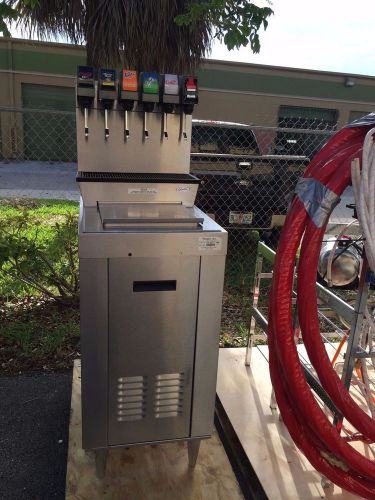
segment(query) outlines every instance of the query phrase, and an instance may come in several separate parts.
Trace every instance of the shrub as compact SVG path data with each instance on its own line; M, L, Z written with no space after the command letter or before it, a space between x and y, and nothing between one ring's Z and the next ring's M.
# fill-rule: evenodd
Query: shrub
M73 214L58 215L49 220L41 220L32 215L27 207L21 207L17 213L0 220L0 286L11 279L16 286L22 284L30 289L41 293L63 304L77 303L79 294L77 216Z

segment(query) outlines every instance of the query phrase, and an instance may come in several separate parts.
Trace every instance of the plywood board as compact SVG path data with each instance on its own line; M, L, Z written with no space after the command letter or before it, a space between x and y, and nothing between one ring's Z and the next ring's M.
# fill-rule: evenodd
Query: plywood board
M217 392L220 399L235 431L266 493L270 500L306 500L324 498L335 500L358 500L359 497L352 495L333 485L328 489L322 489L320 474L314 470L306 458L295 446L284 424L280 421L278 411L270 409L270 401L272 389L268 369L268 349L266 345L253 349L251 367L245 367L245 348L220 349Z
M243 498L224 449L216 433L209 439L202 441L196 467L192 470L188 466L187 446L185 442L162 444L155 446L147 446L113 449L109 451L105 478L101 480L96 476L94 454L83 450L81 446L81 406L80 361L75 361L73 379L66 490L66 500L142 500L238 500Z

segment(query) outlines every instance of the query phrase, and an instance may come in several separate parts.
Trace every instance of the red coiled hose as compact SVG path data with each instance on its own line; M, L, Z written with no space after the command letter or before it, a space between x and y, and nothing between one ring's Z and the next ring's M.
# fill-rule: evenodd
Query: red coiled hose
M320 334L316 290L316 273L320 250L326 224L322 228L317 227L306 211L302 202L296 195L287 216L277 250L270 298L269 317L269 352L271 380L282 417L293 439L315 468L340 487L368 499L375 500L375 462L357 451L340 436L339 432L322 410L312 393L303 373L294 339L292 316L292 286L296 254L303 236L298 268L297 305L301 332L308 355L323 387L338 409L349 422L369 440L375 441L375 422L354 401L333 368L327 354ZM350 166L352 158L360 157L364 138L368 130L373 126L373 122L361 126L344 128L332 138L312 161L304 174L304 178L312 178L328 187L339 196L351 182Z

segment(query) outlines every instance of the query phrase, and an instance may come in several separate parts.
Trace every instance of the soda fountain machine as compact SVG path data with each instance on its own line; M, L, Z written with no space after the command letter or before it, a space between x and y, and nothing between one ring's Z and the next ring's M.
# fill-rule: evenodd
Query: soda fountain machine
M123 70L118 81L115 70L101 69L95 82L93 68L79 67L77 77L77 117L78 180L81 193L79 228L79 248L81 295L82 374L82 448L96 451L98 474L104 474L107 449L114 447L151 444L181 440L188 441L189 463L194 466L198 453L200 440L211 436L213 424L221 310L227 238L227 232L194 205L199 180L189 173L192 111L198 100L197 80L190 77Z

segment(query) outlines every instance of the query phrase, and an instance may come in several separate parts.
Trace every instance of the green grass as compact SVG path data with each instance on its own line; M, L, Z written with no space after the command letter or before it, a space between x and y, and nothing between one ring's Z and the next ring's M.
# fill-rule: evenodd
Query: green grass
M55 312L49 316L32 318L32 313L25 317L18 317L10 315L0 328L0 334L5 340L18 345L21 351L25 353L30 353L36 350L40 353L49 354L56 350L60 346L61 346L67 337L79 338L79 325L76 317L77 313L73 310L69 313L66 309L63 315L59 312ZM48 319L48 325L41 325L39 321ZM62 316L65 320L62 324Z
M257 231L234 231L229 235L228 242L228 249L226 262L225 285L230 288L237 287L241 292L246 294L253 284L255 263L257 250L257 246L259 239L259 235Z
M20 199L6 199L0 199L0 220L9 220L10 222L23 213L27 212L30 219L30 223L27 228L22 234L28 238L36 238L37 241L43 244L48 244L53 237L54 233L53 227L55 223L62 221L66 215L70 214L74 215L78 215L79 206L78 202L63 200L52 200L46 199L40 200ZM0 275L0 296L1 294L1 273Z
M74 359L79 355L79 309L75 307L60 307L54 302L33 297L9 303L0 301L0 312L2 319L0 326L0 373L12 374L31 371L46 371L70 368Z

